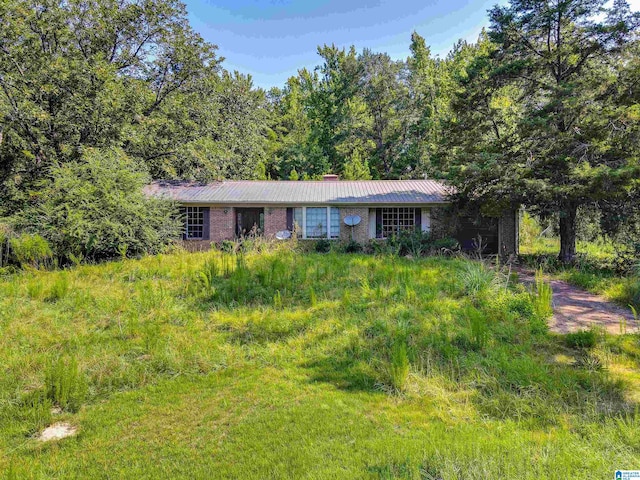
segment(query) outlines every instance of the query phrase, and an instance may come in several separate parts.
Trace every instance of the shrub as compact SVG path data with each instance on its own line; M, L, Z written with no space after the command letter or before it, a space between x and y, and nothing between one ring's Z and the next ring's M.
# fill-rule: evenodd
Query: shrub
M565 334L564 339L565 343L569 348L586 349L593 348L597 344L598 338L598 333L594 330L585 330Z
M431 240L429 232L424 232L417 230L404 230L406 231L401 231L397 238L399 249L399 255L410 255L414 257L419 257L426 253L431 248Z
M316 242L315 247L315 251L319 253L328 253L331 249L331 242L327 239L321 239Z
M9 242L11 230L9 226L0 222L0 268L8 264L9 258L10 243Z
M358 253L362 251L363 249L362 245L354 240L349 240L349 241L341 245L341 251L345 253Z
M449 251L453 251L459 249L459 242L455 238L445 237L447 238L435 239L431 244L431 250L434 251L444 252Z
M52 180L38 194L39 202L25 209L16 219L16 226L21 230L32 231L47 239L55 255L63 259L68 259L71 253L88 258L99 259L114 258L122 255L123 246L127 245L126 253L133 256L145 253L158 253L179 236L182 226L175 204L169 200L147 197L143 190L150 178L120 149L97 149L89 148L84 150L80 160L53 166L51 170Z
M50 262L52 255L52 251L47 241L41 236L37 234L23 234L10 239L11 250L19 264L23 267L30 266L35 268L39 268L45 266Z
M41 279L36 279L27 283L26 287L28 296L33 299L39 299L42 297L44 286Z
M76 360L72 357L58 357L55 361L51 362L46 372L45 379L45 386L46 398L64 410L71 412L77 412L85 399L87 391L87 387L85 379L79 368Z

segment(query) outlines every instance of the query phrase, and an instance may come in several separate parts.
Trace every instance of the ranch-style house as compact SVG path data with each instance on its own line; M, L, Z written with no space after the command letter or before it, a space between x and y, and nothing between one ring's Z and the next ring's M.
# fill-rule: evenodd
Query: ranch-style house
M455 236L464 250L476 249L480 235L485 253L518 254L518 213L516 209L503 212L500 217L466 218L451 214L449 195L451 191L444 183L433 180L392 180L342 181L335 175L325 175L323 181L220 181L206 184L182 181L157 181L147 186L145 191L148 195L171 198L181 205L185 220L184 239L189 248L197 249L250 234L257 234L269 237L283 237L295 231L302 240L325 239L346 241L352 238L359 243L365 243L373 239L384 239L409 228L431 233L434 237ZM360 222L354 226L345 225L345 217L359 216Z

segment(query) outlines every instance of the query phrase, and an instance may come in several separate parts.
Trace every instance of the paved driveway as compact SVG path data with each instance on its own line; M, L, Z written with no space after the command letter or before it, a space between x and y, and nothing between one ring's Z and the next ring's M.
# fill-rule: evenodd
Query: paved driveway
M550 330L559 333L568 333L588 329L593 326L604 328L608 333L615 334L639 332L639 327L630 310L621 307L607 300L602 296L591 293L560 280L551 280L551 285L553 292L554 315L550 321ZM530 285L534 282L534 272L523 269L517 269L521 282ZM626 320L626 328L623 326Z

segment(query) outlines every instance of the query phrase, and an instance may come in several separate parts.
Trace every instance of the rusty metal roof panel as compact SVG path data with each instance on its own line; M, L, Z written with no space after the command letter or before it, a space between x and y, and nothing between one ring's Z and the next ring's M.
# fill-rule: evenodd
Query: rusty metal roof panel
M354 204L368 205L373 204L419 204L448 203L447 197L454 191L442 182L431 180L372 180L370 181L223 181L206 184L181 181L157 181L145 187L145 192L151 196L171 198L181 203L217 204L296 205L319 204L347 205Z

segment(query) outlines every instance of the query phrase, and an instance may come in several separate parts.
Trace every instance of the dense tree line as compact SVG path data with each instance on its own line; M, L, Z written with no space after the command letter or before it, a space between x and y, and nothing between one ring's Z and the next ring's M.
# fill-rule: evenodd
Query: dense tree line
M608 8L603 0L512 1L489 12L491 24L475 43L459 42L445 58L434 57L420 34L411 35L409 58L399 61L384 53L325 45L318 48L319 65L290 78L283 87L265 91L254 87L250 77L225 70L215 46L204 41L188 24L184 6L178 0L8 0L0 4L0 216L12 216L24 228L47 230L55 243L65 244L59 233L70 226L107 231L86 217L76 196L65 207L62 176L102 173L109 179L126 178L128 190L156 177L200 180L261 178L303 180L334 172L347 179L443 178L457 186L462 207L492 215L508 206L526 205L542 216L557 218L562 242L560 257L569 262L575 253L576 217L583 210L598 211L603 231L612 232L637 224L640 141L640 74L639 19L622 0ZM157 223L166 213L139 197L132 202ZM87 233L82 241L112 251L120 240L112 236L100 245ZM141 222L147 215L131 215L113 222ZM81 254L91 254L77 245L65 247ZM127 243L143 245L132 232ZM148 227L123 229L147 234ZM105 210L116 211L110 203Z

